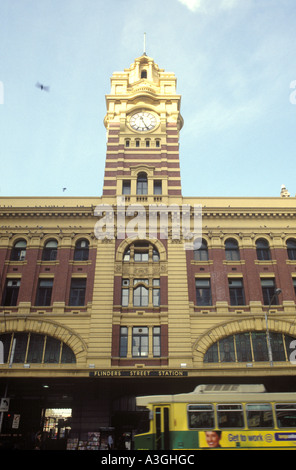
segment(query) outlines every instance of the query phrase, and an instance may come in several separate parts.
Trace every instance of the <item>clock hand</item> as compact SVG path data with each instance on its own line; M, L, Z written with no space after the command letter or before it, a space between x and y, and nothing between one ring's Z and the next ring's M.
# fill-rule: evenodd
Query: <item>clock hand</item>
M140 116L141 119L147 130L148 130L148 127L144 120L143 116Z

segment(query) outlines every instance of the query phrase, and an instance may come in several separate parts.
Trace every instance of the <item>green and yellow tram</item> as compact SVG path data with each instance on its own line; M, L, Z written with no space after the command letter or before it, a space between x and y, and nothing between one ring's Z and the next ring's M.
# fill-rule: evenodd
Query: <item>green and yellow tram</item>
M134 443L137 450L208 449L296 449L296 393L268 393L263 385L200 385L191 393L171 395L149 396L137 397L136 402L138 407L146 411L143 415L147 418L142 420L141 427L135 437Z

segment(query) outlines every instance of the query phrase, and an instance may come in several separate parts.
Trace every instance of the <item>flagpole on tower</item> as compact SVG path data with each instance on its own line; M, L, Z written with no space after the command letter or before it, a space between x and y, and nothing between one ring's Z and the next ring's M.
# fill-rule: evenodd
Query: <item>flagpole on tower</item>
M146 33L144 33L144 55L146 55Z

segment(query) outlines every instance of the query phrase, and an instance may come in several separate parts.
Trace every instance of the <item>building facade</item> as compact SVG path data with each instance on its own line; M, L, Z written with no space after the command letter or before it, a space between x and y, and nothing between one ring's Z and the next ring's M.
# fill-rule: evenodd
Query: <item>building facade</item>
M107 132L107 142L103 194L97 198L1 198L0 268L1 272L0 343L1 439L16 438L28 441L30 433L42 428L61 438L66 436L86 441L89 432L99 432L102 447L106 441L106 435L112 433L117 443L122 435L131 436L137 421L134 396L142 394L186 392L203 383L264 383L269 390L296 390L294 353L296 336L295 312L296 288L296 200L283 189L278 198L216 198L182 197L178 140L183 124L175 74L160 69L153 59L144 54L127 69L112 74L110 94L105 97L107 110L104 122ZM64 419L53 410L70 410ZM55 446L65 446L64 439L54 439Z

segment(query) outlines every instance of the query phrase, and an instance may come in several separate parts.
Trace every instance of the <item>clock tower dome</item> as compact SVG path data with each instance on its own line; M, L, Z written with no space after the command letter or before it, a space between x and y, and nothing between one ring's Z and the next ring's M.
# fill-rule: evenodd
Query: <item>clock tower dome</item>
M131 66L122 72L114 72L111 78L111 92L106 97L107 113L104 122L107 132L107 150L103 192L103 196L111 197L124 195L127 200L147 203L160 202L166 202L169 196L181 196L181 184L179 158L179 133L184 123L180 113L180 103L181 97L176 92L176 78L174 74L160 69L153 59L144 54L137 58Z

